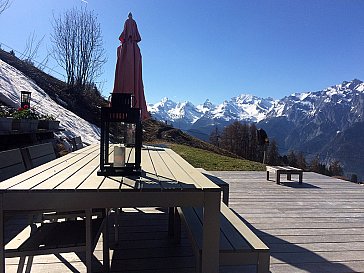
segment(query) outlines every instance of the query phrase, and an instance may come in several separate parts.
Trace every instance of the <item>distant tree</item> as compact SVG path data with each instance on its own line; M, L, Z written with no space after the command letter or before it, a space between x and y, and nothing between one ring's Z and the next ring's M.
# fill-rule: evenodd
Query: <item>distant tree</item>
M268 149L266 157L267 157L266 162L266 164L271 165L278 165L280 164L279 159L279 155L277 142L276 142L274 138L270 143Z
M259 151L259 146L257 136L257 129L255 125L256 124L250 124L249 131L249 145L248 158L251 160L256 161L260 161L260 160L262 157L262 152Z
M332 175L332 174L329 169L329 168L326 167L326 165L321 163L320 160L319 155L316 155L311 161L309 165L309 169L310 171L325 175Z
M330 175L333 176L342 176L343 174L343 168L341 164L338 160L333 160L332 162L331 160L328 170Z
M15 54L14 50L10 50L9 53L13 56L15 56Z
M257 129L254 124L242 123L237 121L225 127L224 128L220 135L220 147L238 155L249 160L261 162L263 157L263 153L266 148L266 144L264 145L259 145L257 134ZM216 128L214 133L214 130L210 136L210 142L216 141Z
M281 161L283 165L289 165L288 159L287 155L284 155L280 157L280 161Z
M219 147L220 145L220 134L219 129L216 125L215 128L211 133L209 138L209 142L213 145Z
M240 137L241 144L241 148L240 155L245 158L247 159L251 159L250 156L250 136L249 131L250 125L245 123L240 127L239 137Z
M291 149L288 153L287 157L288 163L288 165L293 167L297 167L297 157L294 151L292 150Z
M106 61L102 38L101 27L97 20L97 16L91 11L89 11L84 8L79 9L74 8L65 12L57 18L54 15L53 22L53 33L50 38L53 44L53 48L52 55L59 65L65 70L67 77L67 84L74 86L76 85L84 87L86 84L94 82L96 78L101 75L102 67Z
M306 170L307 168L307 163L303 153L301 152L299 152L296 157L297 159L297 163L296 167L302 169L302 170Z
M221 135L221 145L224 149L229 150L229 151L238 155L241 155L241 135L240 137L242 124L237 121L225 127Z
M350 180L351 182L358 183L358 176L356 174L352 174Z
M320 162L319 155L316 155L311 161L309 165L309 170L313 172L320 173L321 173L321 166Z
M4 12L6 9L10 7L10 0L0 0L0 14Z

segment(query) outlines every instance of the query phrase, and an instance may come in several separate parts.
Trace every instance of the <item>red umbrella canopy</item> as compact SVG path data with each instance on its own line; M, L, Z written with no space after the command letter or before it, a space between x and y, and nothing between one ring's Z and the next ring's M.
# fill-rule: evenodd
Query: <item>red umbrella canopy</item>
M142 78L142 58L138 44L137 44L141 39L135 20L134 21L130 12L128 18L125 23L123 31L119 38L122 44L117 49L117 60L113 93L129 93L134 95L133 106L141 109L141 116L143 120L149 118L149 113L148 113L144 94L144 90Z

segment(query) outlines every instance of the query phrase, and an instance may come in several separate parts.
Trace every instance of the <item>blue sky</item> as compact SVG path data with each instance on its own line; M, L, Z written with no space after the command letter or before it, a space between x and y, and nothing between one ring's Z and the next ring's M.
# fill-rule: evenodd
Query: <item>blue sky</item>
M38 38L45 37L37 59L42 59L51 47L50 36L52 29L51 25L53 14L57 15L75 6L85 6L96 13L102 29L108 61L104 67L104 73L100 78L103 94L108 95L112 90L116 60L116 49L119 44L118 38L130 10L138 25L142 40L139 44L143 58L143 78L147 103L154 103L165 97L178 101L188 100L196 104L203 103L207 97L214 103L218 103L243 93L248 93L263 97L281 98L294 92L315 91L356 78L364 80L364 21L362 17L364 6L364 0L197 0L87 0L88 4L80 0L12 0L12 6L0 16L0 42L5 50L10 46L19 51L24 51L27 38L34 30ZM57 70L55 63L50 59L48 66Z

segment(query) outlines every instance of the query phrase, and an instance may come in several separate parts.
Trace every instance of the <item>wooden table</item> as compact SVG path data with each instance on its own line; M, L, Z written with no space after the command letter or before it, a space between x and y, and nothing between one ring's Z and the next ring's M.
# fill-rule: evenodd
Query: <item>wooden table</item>
M289 166L266 166L266 170L267 180L269 180L269 173L271 172L275 173L276 179L276 183L279 184L280 184L280 175L282 174L286 174L287 176L287 180L292 180L291 175L293 174L297 174L299 177L299 183L302 184L303 176L303 170Z
M74 152L0 183L0 272L5 272L4 229L3 219L4 211L49 210L82 210L89 211L94 208L143 207L151 207L155 206L166 207L200 206L204 208L202 267L202 273L217 273L219 269L219 234L220 188L213 183L178 155L168 148L148 147L142 149L142 167L143 173L141 177L106 177L96 176L99 169L99 145L93 145ZM86 261L87 271L91 272L91 259L92 253L86 253ZM92 240L88 236L87 241Z

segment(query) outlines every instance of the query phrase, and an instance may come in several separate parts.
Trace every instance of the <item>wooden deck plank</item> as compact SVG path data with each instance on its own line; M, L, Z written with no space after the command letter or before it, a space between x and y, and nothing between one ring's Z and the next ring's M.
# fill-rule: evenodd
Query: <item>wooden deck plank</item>
M220 188L208 179L200 172L196 169L187 167L188 163L184 160L180 156L169 149L165 149L165 151L159 153L162 158L163 156L163 160L168 160L168 164L173 170L174 175L175 175L177 180L181 182L183 188L187 188L191 185L199 185L202 189L206 185L211 187L211 183L218 191Z
M299 248L295 245L290 243L280 244L273 244L275 243L270 244L270 249L272 254L273 252L282 253L287 252L290 253L297 253L309 251L313 252L336 251L340 251L344 252L349 251L363 251L363 245L354 244L351 242L347 242L339 243L341 242L320 243L315 242L313 243L307 243L298 245L302 248Z
M106 178L103 176L97 176L97 173L98 169L95 169L93 173L84 180L79 182L82 183L79 185L77 189L92 189L99 188L100 186ZM114 184L114 186L118 188L118 186Z
M99 169L94 167L99 161L99 156L95 155L93 155L93 159L91 156L91 160L87 162L86 160L85 164L81 167L83 168L78 169L76 174L78 178L77 180L73 180L71 179L64 181L55 187L58 189L74 189L78 187L90 174L90 173L94 172Z
M32 190L39 190L52 188L56 188L62 185L65 181L67 182L69 177L75 177L74 181L82 181L95 169L89 166L95 162L97 162L98 156L94 152L89 154L80 154L84 157L80 158L74 158L74 160L68 160L67 164L69 164L66 169L63 165L59 165L59 173L56 172L52 175L47 172L44 173L45 180L41 183L33 187ZM74 189L73 187L68 189ZM42 179L41 177L37 180ZM46 176L50 176L47 178Z
M356 272L358 273L363 272L364 262L360 261L336 262L338 263L332 262L326 262L324 261L319 263L307 263L293 264L285 263L275 264L271 264L271 272L278 273L288 273L286 272L295 273L319 272L332 273L346 273L350 272L351 273Z
M96 151L96 147L93 147L93 149L89 148L86 152L78 154L72 154L53 160L46 164L30 170L26 172L0 183L0 189L7 189L10 185L14 185L12 189L24 190L28 190L34 187L39 184L39 181L46 181L48 178L53 176L59 172L62 172L66 166L80 160L86 156L91 154Z
M270 181L266 181L265 172L211 172L216 176L229 183L230 189L230 197L229 204L238 215L251 226L255 232L271 250L271 265L270 269L272 273L299 272L321 273L326 271L331 273L338 272L364 272L364 187L353 183L313 173L304 173L302 186L295 182L289 182L282 179L283 185L278 185Z
M155 167L157 173L163 190L167 190L172 188L183 189L182 185L176 176L179 176L180 172L176 171L172 172L170 168L166 165L165 160L162 156L160 152L151 152L150 154L152 163ZM173 173L175 172L176 174Z
M151 188L156 187L154 188L161 187L162 190L164 185L173 184L177 183L174 178L172 174L168 170L163 161L161 167L156 164L160 163L158 155L153 147L148 147L145 149L143 149L142 160L142 169L148 171L147 176L150 180L143 178L142 181L142 188L144 189ZM146 160L146 158L149 159L150 160ZM144 161L143 159L144 156Z
M30 170L25 173L22 173L7 180L0 183L0 190L8 189L10 185L11 186L15 184L14 183L20 184L25 182L30 179L35 175L39 175L39 170L37 169L42 167L38 167ZM52 161L47 165L50 168L59 164L67 160L65 157L61 157L63 158L59 158ZM69 159L73 157L78 156L74 154L75 155L70 156Z
M124 177L103 177L106 179L102 179L102 181L99 186L99 189L102 190L111 189L115 189L115 188L119 189L121 188L123 183Z
M141 176L140 183L140 187L142 190L151 189L155 189L160 188L160 185L159 176L157 175L155 167L151 159L151 152L150 147L146 147L142 149L141 167L144 172L144 174L142 178Z
M171 154L167 153L167 151L162 151L158 152L158 157L161 162L166 162L170 167L169 172L173 172L174 179L178 182L181 188L186 189L191 187L195 187L193 185L195 180L194 179L194 178L189 175L180 164L171 157Z

